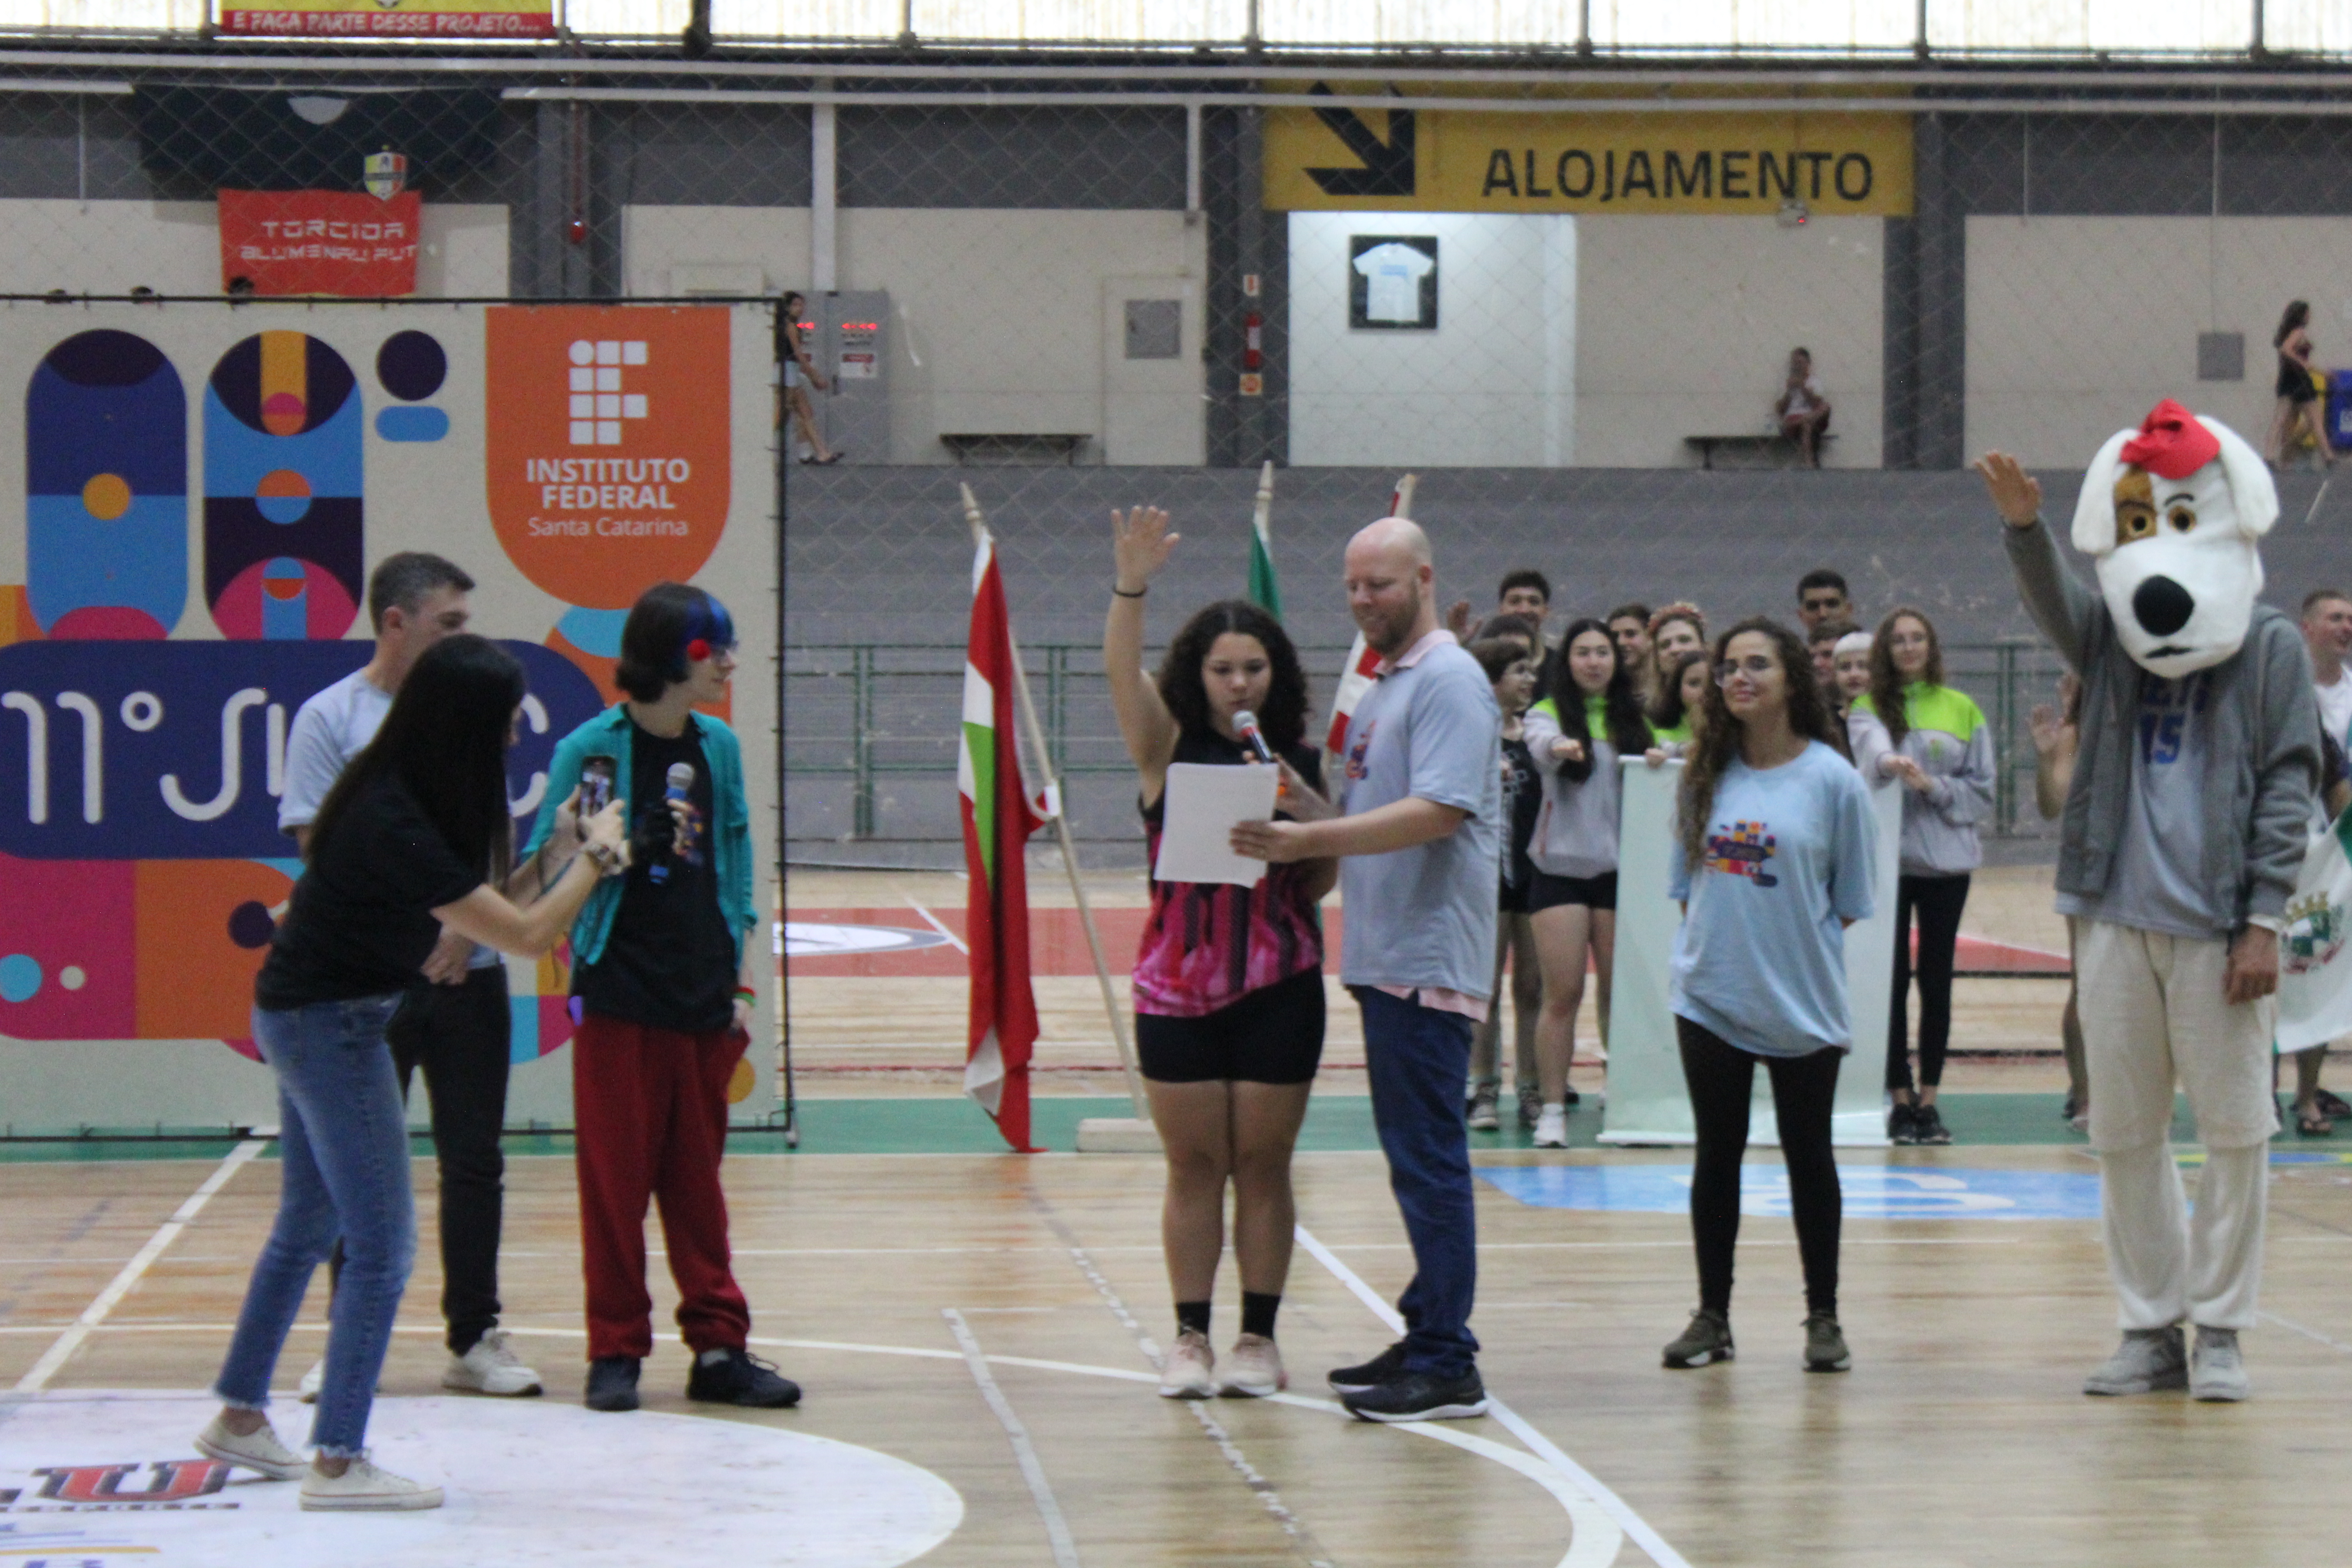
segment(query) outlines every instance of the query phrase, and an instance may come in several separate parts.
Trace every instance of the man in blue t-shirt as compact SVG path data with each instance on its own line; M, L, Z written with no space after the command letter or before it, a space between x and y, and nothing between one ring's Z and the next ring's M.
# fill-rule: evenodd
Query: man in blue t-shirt
M1398 1303L1407 1337L1370 1363L1335 1371L1329 1380L1353 1415L1374 1421L1429 1420L1483 1415L1487 1407L1468 1321L1475 1289L1475 1208L1461 1096L1474 1026L1490 1006L1496 910L1495 878L1502 829L1500 713L1483 669L1439 624L1429 540L1410 520L1389 517L1358 532L1345 552L1350 614L1381 661L1372 687L1352 710L1333 799L1343 815L1317 821L1242 823L1232 836L1235 851L1271 861L1339 857L1345 922L1341 976L1362 1009L1373 1115L1414 1256L1417 1273Z

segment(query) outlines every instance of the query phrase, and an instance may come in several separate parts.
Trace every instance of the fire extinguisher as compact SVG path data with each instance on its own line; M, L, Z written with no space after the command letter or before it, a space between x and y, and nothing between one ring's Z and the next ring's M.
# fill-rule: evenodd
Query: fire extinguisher
M1258 310L1250 310L1244 317L1244 345L1242 366L1244 372L1255 373L1263 368L1263 316Z

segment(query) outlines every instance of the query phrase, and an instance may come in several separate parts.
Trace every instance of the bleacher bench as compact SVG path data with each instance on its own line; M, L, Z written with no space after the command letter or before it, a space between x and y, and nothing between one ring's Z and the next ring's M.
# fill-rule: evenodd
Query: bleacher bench
M1696 449L1701 458L1702 469L1713 469L1713 457L1719 451L1745 452L1769 456L1787 455L1793 458L1801 454L1796 441L1779 432L1750 432L1742 434L1691 435L1683 437L1685 445ZM1817 447L1823 450L1837 438L1835 433L1823 433L1818 439Z

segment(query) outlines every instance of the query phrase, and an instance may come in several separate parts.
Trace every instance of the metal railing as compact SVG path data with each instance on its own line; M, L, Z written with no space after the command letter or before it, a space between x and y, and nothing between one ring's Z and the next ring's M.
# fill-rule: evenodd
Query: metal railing
M961 645L862 644L794 646L788 649L787 777L794 795L792 833L795 840L939 842L957 837L954 788L964 650ZM1127 780L1132 771L1108 705L1097 645L1055 643L1023 647L1054 771L1066 781L1074 829L1082 837L1132 837L1136 832ZM2034 755L2028 720L2035 704L2053 702L2060 661L2042 644L2013 642L1946 647L1947 680L1979 701L1993 731L2000 770L1991 834L2003 838L2042 838L2055 830L2033 809ZM1298 651L1325 695L1347 649L1316 645ZM897 785L934 779L939 785L900 793Z

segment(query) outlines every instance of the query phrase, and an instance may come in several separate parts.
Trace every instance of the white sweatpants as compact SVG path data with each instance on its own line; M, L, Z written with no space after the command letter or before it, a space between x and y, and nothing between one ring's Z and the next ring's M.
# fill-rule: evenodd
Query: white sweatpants
M2078 996L2091 1089L2090 1138L2103 1168L2102 1227L2124 1329L2155 1329L2186 1321L2216 1328L2250 1329L2255 1321L2267 1189L2267 1151L2273 1122L2271 1043L2276 1020L2274 998L2231 1005L2223 997L2228 942L2178 938L2094 920L2078 921ZM2176 1082L2185 1090L2207 1155L2191 1218L2168 1141Z

